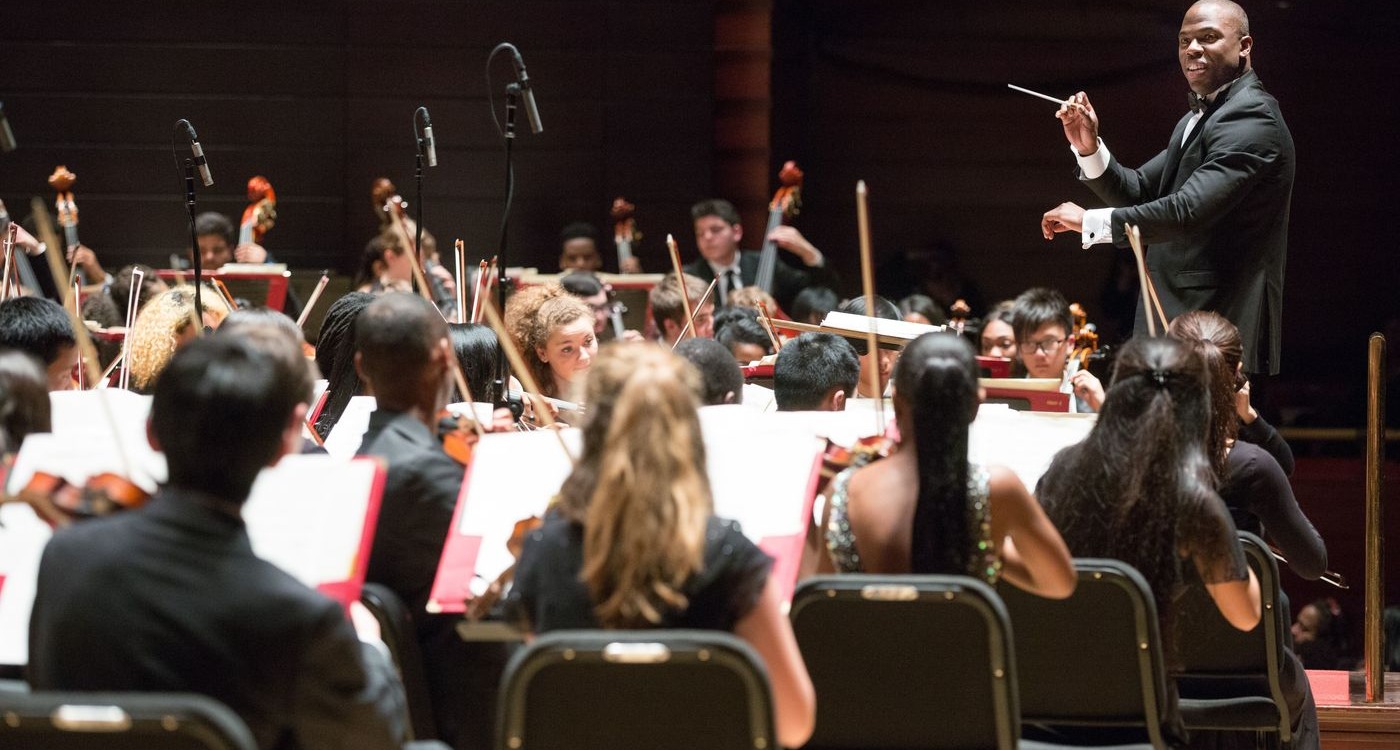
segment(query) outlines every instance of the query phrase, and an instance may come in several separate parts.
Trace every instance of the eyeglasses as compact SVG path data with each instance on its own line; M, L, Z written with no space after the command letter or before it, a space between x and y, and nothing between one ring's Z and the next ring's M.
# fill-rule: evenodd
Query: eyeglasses
M1064 338L1056 339L1044 339L1040 341L1027 341L1021 343L1021 347L1025 349L1027 353L1031 354L1040 353L1051 353L1062 345L1068 339Z

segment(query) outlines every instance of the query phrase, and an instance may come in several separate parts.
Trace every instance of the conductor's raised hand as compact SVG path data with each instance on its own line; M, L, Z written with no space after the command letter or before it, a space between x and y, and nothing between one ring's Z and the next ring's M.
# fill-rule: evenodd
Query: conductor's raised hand
M1047 212L1042 217L1042 233L1045 239L1052 240L1055 233L1066 232L1082 232L1085 209L1071 202L1065 202Z
M1086 94L1082 90L1063 103L1055 115L1061 122L1068 141L1081 156L1089 156L1098 150L1099 124L1097 115Z

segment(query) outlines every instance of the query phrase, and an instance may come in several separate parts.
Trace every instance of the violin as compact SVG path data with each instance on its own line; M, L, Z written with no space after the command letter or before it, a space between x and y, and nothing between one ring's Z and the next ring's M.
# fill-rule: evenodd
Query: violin
M466 617L472 621L478 621L487 616L496 605L513 578L526 536L541 527L543 522L540 517L532 515L515 523L506 546L514 561L479 595L473 598L467 605Z
M0 502L22 502L29 505L39 517L56 530L85 519L106 516L119 511L141 508L150 500L150 494L130 481L114 473L106 472L95 475L80 485L71 483L59 476L45 472L36 472L27 484L13 495L0 497Z
M1077 302L1070 305L1070 310L1073 326L1072 334L1075 344L1070 359L1079 361L1079 369L1088 369L1091 360L1100 360L1105 358L1105 352L1100 350L1099 336L1095 325L1087 321L1087 315L1083 307Z
M277 217L275 192L267 179L260 174L249 179L246 193L249 204L245 208L240 222L238 246L250 244L261 244L264 236L274 225Z
M636 229L635 216L636 206L620 196L614 199L610 211L610 216L614 223L614 236L618 259L619 273L641 273L640 264L634 253L633 245L642 239L642 234Z
M773 231L787 219L796 215L800 208L800 193L804 174L796 165L794 161L787 161L779 172L780 187L775 193L769 207L769 215L754 285L771 295L773 289L773 280L777 261L777 243L769 238Z

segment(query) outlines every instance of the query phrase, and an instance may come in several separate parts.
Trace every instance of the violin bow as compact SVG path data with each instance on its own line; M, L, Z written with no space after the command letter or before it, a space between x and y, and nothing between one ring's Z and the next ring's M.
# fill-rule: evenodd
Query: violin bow
M687 320L693 319L692 307L689 298L683 270L676 242L672 234L667 234L666 242L682 300L684 312Z
M1162 307L1153 282L1145 266L1145 253L1141 238L1139 226L1125 224L1124 229L1135 257L1140 282L1144 312L1150 336L1156 336L1156 321L1153 317L1153 310L1149 305L1149 300L1160 319L1164 333L1169 324Z
M466 253L463 240L457 238L454 243L454 254L456 277L455 289L457 322L462 323L466 322L466 280L465 275L466 261L465 257Z
M438 307L432 296L431 288L428 284L421 265L417 248L406 228L407 217L400 214L391 216L391 222L397 237L403 244L404 252L408 253L413 276L421 296L428 301L439 314L445 322L450 322Z
M877 362L879 356L878 341L874 312L875 308L875 301L872 258L867 205L867 188L864 180L858 180L856 187L857 214L863 290L865 299L865 312L867 320L867 351L871 359L868 378L872 396L876 401L876 412L877 434L883 435L885 431L885 420L883 396L879 381L879 368Z
M717 286L718 280L712 280L706 291L697 304L695 311L687 321L686 325L682 330L676 341L671 346L671 352L684 339L687 333L691 331L696 315L702 310Z
M488 298L483 302L482 311L488 323L496 333L501 347L525 390L525 394L531 397L535 407L535 412L545 423L547 427L553 427L557 424L533 375L506 329L493 301ZM577 459L565 441L560 429L554 429L558 442L573 466L577 466Z
M439 347L447 362L457 388L465 401L470 404L474 401L471 390L462 370L460 363L449 341L442 338L439 342ZM470 420L473 430L479 438L485 434L484 429L476 418L474 410L470 415Z
M297 327L302 328L308 320L312 310L317 303L329 282L329 269L324 269L322 274L310 298L304 307L296 322Z
M759 321L772 343L775 356L781 350L782 346L777 335L773 320L765 302L759 300L758 309L760 314Z

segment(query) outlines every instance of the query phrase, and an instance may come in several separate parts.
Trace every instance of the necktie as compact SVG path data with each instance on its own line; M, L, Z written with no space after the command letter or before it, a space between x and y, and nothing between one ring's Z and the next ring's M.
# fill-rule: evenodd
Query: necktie
M729 302L729 295L741 287L740 278L738 272L731 268L727 273L727 287L725 297L722 301L722 306L728 306Z

